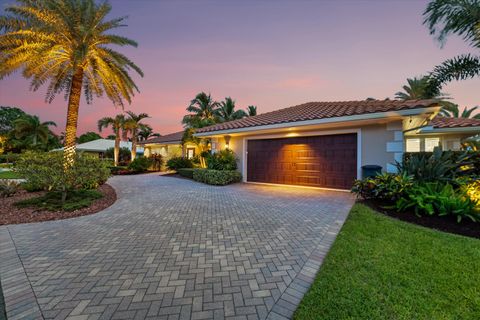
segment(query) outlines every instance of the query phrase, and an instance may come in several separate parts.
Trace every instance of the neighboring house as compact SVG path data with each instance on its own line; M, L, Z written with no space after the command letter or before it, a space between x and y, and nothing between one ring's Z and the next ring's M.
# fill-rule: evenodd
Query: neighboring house
M438 146L445 150L460 150L463 142L465 139L477 134L480 133L480 119L460 118L449 118L437 116L424 127L412 133L406 133L406 144L405 148L407 152L433 151L434 148Z
M187 143L182 145L182 140L184 132L185 131L181 131L149 139L148 140L139 142L139 144L143 145L145 150L145 156L149 157L148 156L152 154L159 154L163 156L165 160L175 157L184 156L190 159L197 155L199 151L197 145Z
M99 139L91 141L84 143L76 145L76 150L81 151L92 154L96 154L100 157L103 158L107 149L114 148L115 141L108 139ZM132 147L132 142L122 141L120 143L120 148L128 148L130 151ZM142 147L137 146L137 154L141 155L145 152ZM62 148L55 150L64 150Z
M312 102L255 116L198 129L195 136L212 139L212 152L228 147L237 154L239 167L245 182L251 182L309 186L342 189L350 189L355 178L361 178L363 165L378 165L388 172L396 172L395 161L402 161L406 140L411 147L410 139L443 138L446 128L436 122L448 123L437 119L431 123L441 108L435 100L414 100L408 101L386 100L369 100L365 101L331 102ZM467 132L464 127L451 123L443 146L455 148L457 144L449 141L451 136L457 139L480 132L479 126L470 126ZM428 149L434 142L430 141Z

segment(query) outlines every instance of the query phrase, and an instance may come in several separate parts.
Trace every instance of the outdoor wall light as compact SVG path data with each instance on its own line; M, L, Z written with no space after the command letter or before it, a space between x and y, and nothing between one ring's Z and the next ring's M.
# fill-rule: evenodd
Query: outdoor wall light
M230 145L230 141L231 137L229 135L225 135L224 137L225 143L225 147L228 149Z

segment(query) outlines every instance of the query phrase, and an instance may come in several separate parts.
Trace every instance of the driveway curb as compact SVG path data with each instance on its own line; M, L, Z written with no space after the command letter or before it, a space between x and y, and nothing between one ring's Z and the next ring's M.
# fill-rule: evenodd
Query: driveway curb
M25 272L23 265L17 253L15 245L7 227L0 227L0 257L0 266L1 284L4 297L7 319L11 320L22 319L44 319L41 312L36 298L30 283Z

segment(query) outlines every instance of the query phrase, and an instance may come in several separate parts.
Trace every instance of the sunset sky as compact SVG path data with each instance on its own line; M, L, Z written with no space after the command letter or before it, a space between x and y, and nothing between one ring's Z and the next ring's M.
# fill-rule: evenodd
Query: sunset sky
M138 41L139 48L119 49L139 65L145 73L145 78L136 78L140 91L126 110L148 113L151 117L147 122L158 132L165 134L181 129L181 119L190 100L200 91L210 92L216 100L220 100L227 96L234 98L240 108L256 104L260 113L311 101L354 100L370 97L381 99L393 96L406 83L406 78L422 75L444 60L463 53L477 53L456 36L451 36L442 49L422 24L422 13L428 1L198 1L112 0L113 16L129 15L126 28L118 29L118 33ZM60 95L52 104L44 103L45 87L34 93L29 91L29 83L19 73L0 81L0 105L17 106L30 113L39 115L42 120L54 120L58 125L57 132L64 131L66 111L66 101ZM79 132L96 131L96 123L99 118L120 113L105 97L88 105L83 101L80 107ZM442 90L450 94L461 107L480 105L480 79L451 83ZM0 0L1 10L12 0Z

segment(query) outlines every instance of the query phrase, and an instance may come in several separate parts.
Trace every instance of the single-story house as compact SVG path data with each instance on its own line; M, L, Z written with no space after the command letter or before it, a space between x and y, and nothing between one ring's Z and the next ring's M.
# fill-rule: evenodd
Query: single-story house
M145 156L149 157L148 156L152 154L158 154L162 155L165 160L175 157L184 156L190 159L196 156L199 152L199 148L195 144L189 143L182 144L182 139L185 131L181 131L173 133L169 134L139 142L143 146L145 150Z
M103 158L107 149L114 148L115 140L105 139L98 139L95 140L79 144L76 145L76 150L81 151L92 154L96 154L100 157ZM120 148L127 148L131 151L132 147L132 143L128 141L120 141ZM137 154L140 155L144 154L144 149L140 146L137 145ZM55 150L64 150L62 148Z
M388 100L368 100L362 101L328 102L312 102L237 120L213 125L197 130L195 136L203 138L209 138L212 142L212 153L225 147L233 150L238 158L238 166L245 182L282 184L308 186L339 189L350 189L355 178L362 178L362 165L378 165L388 172L396 172L395 161L402 161L404 151L419 151L433 149L433 145L441 145L445 148L457 149L461 139L480 132L480 123L450 122L436 116L441 108L436 100L412 100L408 101Z

